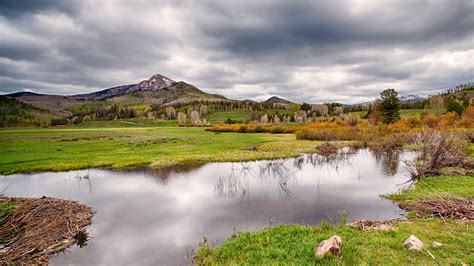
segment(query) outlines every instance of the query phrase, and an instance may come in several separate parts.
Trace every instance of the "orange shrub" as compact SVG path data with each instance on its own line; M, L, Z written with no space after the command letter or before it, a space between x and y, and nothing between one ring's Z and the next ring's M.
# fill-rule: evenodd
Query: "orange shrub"
M457 118L458 118L456 113L454 112L450 112L445 114L441 116L440 115L441 122L441 126L444 128L454 127L454 125L456 122Z
M424 125L430 128L437 128L440 123L440 118L432 114L429 114L425 116L422 121L423 125Z
M422 122L419 117L415 116L410 116L401 120L404 126L406 126L410 128L416 128L421 127L422 123Z
M463 128L470 128L474 127L474 106L470 106L464 110L462 117L456 124L456 127Z

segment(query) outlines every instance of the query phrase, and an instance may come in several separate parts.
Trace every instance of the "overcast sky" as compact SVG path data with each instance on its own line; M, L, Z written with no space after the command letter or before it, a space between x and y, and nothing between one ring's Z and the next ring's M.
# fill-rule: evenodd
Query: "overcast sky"
M0 94L26 90L51 94L77 94L124 84L136 83L157 73L178 81L183 80L209 92L221 94L231 98L261 100L274 94L294 101L315 103L329 101L356 103L373 99L385 88L394 88L402 94L426 95L463 83L474 81L474 0L388 1L253 1L146 1L140 0L118 1L101 0L93 1L1 0L0 5Z

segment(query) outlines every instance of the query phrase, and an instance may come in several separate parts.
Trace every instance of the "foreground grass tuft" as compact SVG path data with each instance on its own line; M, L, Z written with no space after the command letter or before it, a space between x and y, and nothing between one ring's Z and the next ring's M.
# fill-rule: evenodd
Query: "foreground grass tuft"
M411 234L415 234L427 245L429 250L444 264L451 264L474 263L474 227L452 221L447 222L437 219L406 221L395 224L395 230L386 232L372 231L366 232L347 226L333 226L326 224L314 227L298 225L281 225L269 228L257 233L245 232L239 234L236 238L227 240L223 245L214 249L206 245L202 245L196 256L197 264L260 264L329 265L380 265L435 264L433 260L425 251L419 252L407 251L402 244ZM342 257L328 257L320 259L315 259L314 248L319 242L330 237L335 234L342 236ZM430 246L433 241L444 243L441 248L433 250Z
M4 203L0 203L0 221L1 221L7 216L15 210L15 205L13 203L9 202L2 202Z

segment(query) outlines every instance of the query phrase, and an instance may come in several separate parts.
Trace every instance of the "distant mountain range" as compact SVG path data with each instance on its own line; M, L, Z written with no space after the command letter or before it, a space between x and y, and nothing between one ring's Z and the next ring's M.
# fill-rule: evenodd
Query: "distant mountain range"
M136 84L124 85L114 87L91 93L66 96L60 95L55 95L41 94L30 92L20 92L4 95L39 108L45 109L59 114L67 110L70 106L88 102L108 100L117 103L127 103L132 105L149 104L171 105L180 103L184 104L198 101L205 101L209 102L216 101L233 101L221 95L207 93L199 89L192 85L182 81L178 82L159 74L156 74L151 77Z
M418 102L426 100L426 98L416 95L411 94L409 95L405 95L399 96L400 102L403 103L411 103ZM349 105L350 106L367 106L375 103L377 101L375 100L373 101L371 101L357 104Z
M131 103L132 105L149 104L158 104L166 106L176 104L185 104L193 102L205 102L222 101L236 102L239 100L233 100L217 94L210 94L203 91L190 84L182 81L178 82L159 74L156 74L148 79L135 84L117 86L91 93L72 95L71 96L40 94L31 92L20 92L4 95L5 96L16 99L24 103L30 104L35 107L45 109L58 114L69 113L66 111L68 107L82 103L107 100L117 103ZM288 105L293 102L276 96L273 96L261 103L271 104ZM425 99L417 95L406 95L399 98L404 103L421 101ZM373 101L354 105L368 105L374 103ZM251 100L243 100L243 102L256 102Z

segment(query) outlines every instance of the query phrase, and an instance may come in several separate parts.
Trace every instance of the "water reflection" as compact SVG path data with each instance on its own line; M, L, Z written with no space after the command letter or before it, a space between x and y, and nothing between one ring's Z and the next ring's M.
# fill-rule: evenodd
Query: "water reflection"
M249 202L250 200L251 183L256 182L267 183L269 182L274 184L278 190L280 199L283 201L294 197L288 187L288 183L291 179L296 182L295 174L294 170L286 166L284 160L276 160L274 161L266 161L247 163L233 164L229 174L218 178L214 187L215 190L220 197L234 198L238 198L240 202ZM270 200L270 191L273 188L269 185L264 193L259 192L264 200Z
M400 162L400 154L401 152L397 150L389 150L391 151L379 152L373 152L374 155L378 163L380 163L382 167L381 169L385 175L391 176L395 175L398 171L399 166Z
M200 163L189 163L187 164L180 164L162 168L138 167L138 168L116 171L119 172L125 172L131 175L141 175L148 176L154 179L163 184L167 183L169 177L176 175L189 173L193 171L197 170L206 164Z
M87 173L76 173L75 178L77 180L79 187L82 183L86 183L88 185L89 189L89 193L93 193L92 184L91 179L90 172L91 171L87 170Z
M331 168L337 174L340 168L354 168L352 157L358 154L358 150L343 148L334 153L324 155L314 154L308 154L300 156L294 159L286 160L263 161L248 163L233 164L230 169L230 173L226 175L217 178L214 188L218 196L226 198L238 198L239 202L244 202L249 200L251 186L263 187L267 188L263 193L259 192L261 197L265 200L272 200L271 195L271 191L276 191L280 200L284 201L296 198L288 185L289 182L297 183L299 172L313 171L317 177L317 171L326 171ZM389 177L394 176L397 172L400 158L399 153L376 153L370 150L365 150L373 155L377 163L381 163L381 169L383 174ZM363 178L359 170L357 173L357 180ZM317 178L317 188L319 189L319 178ZM274 187L267 184L272 183Z
M213 243L219 243L230 235L234 227L238 230L255 230L269 225L270 219L274 223L298 223L314 225L322 221L338 221L342 212L346 212L349 220L398 218L404 212L390 201L382 199L379 195L397 190L397 185L407 180L402 170L387 163L367 150L352 151L342 150L338 154L327 157L319 155L306 155L293 159L236 163L213 163L202 165L183 165L159 170L146 168L123 171L101 170L88 170L52 173L21 174L0 178L0 188L10 185L4 193L9 196L47 196L78 200L93 207L96 213L90 228L90 242L83 248L74 247L54 258L50 264L62 265L67 264L88 265L185 264L189 262L189 253L205 235ZM386 157L398 161L405 159L407 154L401 153L396 156ZM384 170L387 165L390 171Z

